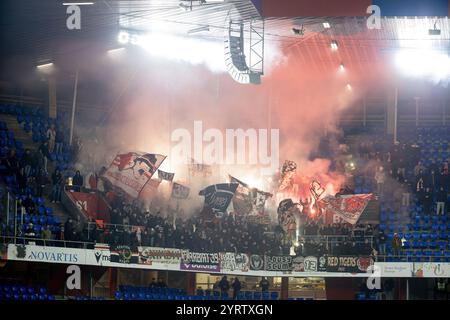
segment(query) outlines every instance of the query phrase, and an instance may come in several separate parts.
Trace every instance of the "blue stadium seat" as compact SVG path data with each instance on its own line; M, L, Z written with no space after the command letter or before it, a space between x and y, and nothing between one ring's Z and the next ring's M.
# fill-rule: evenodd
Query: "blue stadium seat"
M204 296L204 290L202 289L197 289L196 293L197 295L198 296Z

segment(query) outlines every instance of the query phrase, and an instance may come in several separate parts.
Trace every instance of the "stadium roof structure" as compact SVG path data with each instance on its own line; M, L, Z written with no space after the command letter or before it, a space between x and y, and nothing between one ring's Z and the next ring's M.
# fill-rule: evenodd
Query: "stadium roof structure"
M108 49L117 45L117 34L122 27L145 31L163 24L173 32L203 39L222 39L230 19L246 21L261 17L252 0L198 1L193 1L192 10L180 8L180 3L191 4L186 0L94 0L94 5L82 7L81 30L70 31L66 27L67 14L61 0L35 1L17 0L4 0L2 4L2 57L23 56L36 61L55 59L59 56L72 55L103 45ZM427 47L440 50L450 51L450 25L448 17L381 17L381 29L367 29L367 16L349 17L300 17L296 18L264 17L265 31L265 44L279 44L284 51L295 56L294 63L306 73L320 73L334 71L343 63L356 78L367 74L376 75L381 74L386 70L389 52L398 48ZM428 31L436 26L442 31L439 36L429 36ZM336 41L339 45L338 50L330 50L330 41ZM324 22L328 23L331 28L324 28ZM195 32L204 28L208 32ZM293 28L302 32L295 34Z

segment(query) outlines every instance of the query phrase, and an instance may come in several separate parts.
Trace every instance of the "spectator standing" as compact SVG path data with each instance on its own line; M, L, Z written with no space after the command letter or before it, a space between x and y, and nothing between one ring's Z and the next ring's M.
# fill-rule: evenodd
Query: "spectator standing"
M42 236L44 240L44 244L47 245L51 244L48 241L46 244L46 240L51 240L52 238L52 234L50 229L48 225L46 225L42 233Z
M24 235L26 236L24 237L32 238L36 236L34 235L36 235L34 231L33 224L31 223L29 223L27 227Z
M442 215L446 214L445 213L445 203L447 199L447 194L443 187L441 186L438 191L436 197L437 203L436 201L437 211L436 210L437 215L443 214Z
M136 233L136 238L138 246L141 246L142 244L142 233L141 228L137 228Z
M380 231L378 237L378 248L379 254L383 256L386 255L386 236L384 232L382 231Z
M48 143L48 149L50 153L52 153L54 152L56 136L56 132L54 124L51 124L46 133L46 135Z
M83 185L83 177L80 172L78 169L73 177L72 182L73 186L73 190L77 192L81 192L81 189Z
M21 167L25 168L24 169L24 173L27 178L31 175L32 165L33 167L33 161L31 153L32 152L28 149L26 149L24 154L21 160Z
M43 191L47 182L47 176L45 171L41 168L38 172L35 179L36 193L36 194L38 197L42 197L43 195Z
M392 244L393 252L394 257L399 257L400 255L400 251L402 246L402 242L398 234L396 232L392 240Z
M221 296L225 298L228 293L229 288L230 290L230 285L228 279L227 281L227 276L223 276L219 283L219 287L221 291Z
M61 172L56 168L52 175L51 180L52 178L52 185L51 202L54 203L59 203L61 200L62 185L63 179Z
M44 162L43 165L45 172L48 173L47 167L48 163L48 159L50 159L51 158L49 149L48 148L48 142L44 142L40 145L39 150L39 152L42 154Z
M385 177L386 179L384 170L382 166L380 166L375 174L375 176L374 178L376 182L377 186L377 192L379 196L382 196L384 188L385 179Z
M241 291L241 283L237 277L236 276L232 284L233 290L233 299L236 300L240 291Z
M61 129L57 129L56 132L55 142L56 150L55 149L56 154L61 154L63 153L64 135L62 130Z
M266 277L263 277L259 284L262 292L267 292L269 289L269 285L270 285Z
M426 215L430 215L431 211L431 208L433 199L433 195L431 190L428 186L425 190L423 198L423 202L424 212Z
M425 168L422 163L423 162L419 161L414 168L414 176L416 177L420 176L418 175L423 173L422 172L426 169Z
M17 157L15 149L11 149L8 156L6 160L7 167L11 173L12 172L13 174L17 174L19 170L19 161Z
M402 201L402 206L407 207L410 205L410 189L411 187L409 182L406 178L404 181L402 194L402 198L401 203Z

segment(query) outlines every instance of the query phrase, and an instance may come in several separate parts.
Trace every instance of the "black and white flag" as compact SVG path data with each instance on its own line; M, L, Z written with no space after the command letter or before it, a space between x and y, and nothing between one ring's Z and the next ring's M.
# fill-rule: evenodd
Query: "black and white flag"
M173 181L175 173L170 173L160 170L158 170L158 178L161 180Z
M205 198L205 205L212 209L215 212L220 212L224 213L228 207L234 195L239 184L237 183L220 183L222 184L217 184L209 186L206 188L200 191L199 195L204 196Z
M187 199L189 195L190 191L190 188L182 185L178 183L173 183L172 188L172 192L171 197L177 199Z

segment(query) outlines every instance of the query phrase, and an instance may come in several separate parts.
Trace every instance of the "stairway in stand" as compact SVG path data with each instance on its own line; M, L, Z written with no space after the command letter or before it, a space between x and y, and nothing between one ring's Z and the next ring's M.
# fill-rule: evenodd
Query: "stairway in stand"
M22 127L17 121L16 116L4 114L0 114L0 119L5 122L9 130L14 132L15 139L20 141L23 143L24 149L29 149L33 152L39 149L39 143L33 142L31 131L30 133L25 132ZM45 206L53 209L54 216L59 218L60 221L64 223L68 216L61 204L53 203L50 202L51 188L51 183L46 186L44 190L44 196ZM53 163L49 160L48 165L49 178L51 177L51 173L54 171L55 167Z

